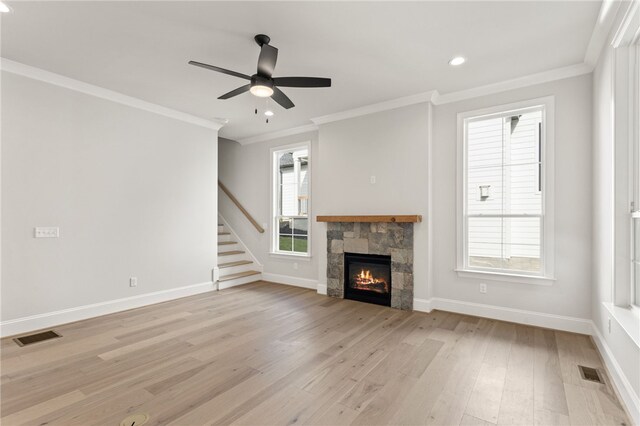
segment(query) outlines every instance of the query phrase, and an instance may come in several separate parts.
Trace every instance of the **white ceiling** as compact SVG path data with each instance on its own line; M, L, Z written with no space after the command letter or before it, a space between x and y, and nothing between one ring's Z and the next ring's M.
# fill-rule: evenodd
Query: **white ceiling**
M230 121L220 132L221 136L237 139L308 124L310 118L435 89L442 94L492 83L582 62L601 6L598 1L538 2L209 2L9 2L14 12L2 16L2 57L57 73L204 118L224 118ZM280 52L274 76L293 75L331 77L334 85L328 89L283 89L297 106L287 111L277 106L270 124L253 114L254 106L263 106L264 101L247 93L229 100L216 100L219 95L245 84L244 80L187 65L188 59L204 62L252 75L255 71L259 49L252 39L258 33L268 34ZM446 62L457 54L465 55L469 61L460 68L452 68Z

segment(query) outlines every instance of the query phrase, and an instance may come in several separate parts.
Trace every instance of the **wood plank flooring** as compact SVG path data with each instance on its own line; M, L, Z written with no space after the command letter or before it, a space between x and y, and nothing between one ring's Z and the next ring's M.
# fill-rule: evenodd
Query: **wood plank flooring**
M605 370L590 337L437 311L430 313L406 312L352 301L327 298L310 290L264 282L260 282L56 327L64 337L19 348L10 338L1 340L1 425L117 425L130 413L148 413L153 425L290 425L395 424L418 425L552 425L631 425L610 385L582 381L577 364Z

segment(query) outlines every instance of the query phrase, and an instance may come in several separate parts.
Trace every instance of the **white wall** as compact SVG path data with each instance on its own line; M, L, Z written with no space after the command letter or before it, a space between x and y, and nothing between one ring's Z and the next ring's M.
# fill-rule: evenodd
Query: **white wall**
M609 43L602 52L593 76L593 175L592 179L593 191L593 267L592 310L593 320L600 334L611 351L612 357L619 367L622 375L627 380L637 405L640 398L640 349L626 332L620 321L620 317L611 313L606 306L620 313L620 308L613 308L614 262L614 183L616 167L614 166L613 111L614 96L612 87L614 52ZM640 413L636 412L636 421L640 421ZM611 320L611 330L609 331L609 320Z
M242 240L264 266L265 277L275 273L274 281L283 276L299 279L303 285L326 285L326 225L315 221L317 215L356 214L422 214L426 221L428 169L427 165L428 105L426 103L322 125L319 131L243 146L235 142L221 139L219 144L220 180L228 187L259 223L266 223L268 230L263 234L259 234L222 192L219 196L220 211ZM311 140L311 222L312 243L310 260L269 255L271 230L270 191L270 148ZM414 273L416 297L429 297L428 288L427 248L428 244L427 223L415 225L415 242ZM370 184L371 175L376 175L376 184Z
M211 271L216 262L217 133L218 132L3 71L2 79L2 321L9 320L211 281ZM60 226L60 239L34 239L33 234L35 226ZM138 278L137 288L128 287L131 275Z
M591 189L588 183L591 179L591 75L573 78L434 107L431 177L429 169L429 104L419 104L321 125L317 135L299 135L244 147L234 142L220 143L220 177L261 222L269 222L269 148L312 139L312 215L361 214L422 214L425 222L415 225L414 287L416 299L442 298L577 318L587 322L591 316ZM555 95L556 125L556 281L550 286L488 281L488 294L479 294L478 280L459 278L456 272L456 125L457 113L549 95ZM269 235L259 236L221 193L220 198L221 211L235 226L241 237L261 260L265 260L265 271L319 281L320 286L326 283L326 225L313 222L313 256L309 266L301 264L296 272L289 260L274 259L266 254L269 248ZM433 213L429 214L428 183L430 182ZM428 267L430 243L433 247L432 268ZM429 240L428 225L433 227L433 239ZM376 184L369 183L372 175L376 175Z
M265 229L265 233L259 233L223 192L219 191L219 211L257 259L263 266L264 278L282 281L281 276L294 277L302 284L315 287L317 280L318 251L325 250L324 246L318 246L319 232L315 217L318 213L316 209L316 191L318 184L315 179L318 148L318 132L311 132L243 146L236 142L221 138L219 144L219 179L234 195L249 212ZM270 255L272 226L271 215L271 163L270 150L273 148L311 141L311 216L310 221L312 245L310 259ZM293 269L296 263L298 269Z
M426 222L414 224L414 298L430 298L428 283L428 211L428 195L429 169L428 164L429 104L423 103L322 125L319 131L320 140L316 162L312 171L312 181L317 189L314 196L315 215L404 214L421 214ZM320 236L321 248L318 275L321 284L326 285L326 224L321 224ZM376 176L376 184L370 184L370 176Z
M433 193L433 272L434 296L441 298L585 319L591 318L591 185L591 75L585 75L449 104L436 106L434 112L432 181ZM457 113L542 97L555 95L555 229L556 281L550 286L460 278L454 270L456 266L456 169ZM482 295L478 289L481 282L488 283L488 292Z

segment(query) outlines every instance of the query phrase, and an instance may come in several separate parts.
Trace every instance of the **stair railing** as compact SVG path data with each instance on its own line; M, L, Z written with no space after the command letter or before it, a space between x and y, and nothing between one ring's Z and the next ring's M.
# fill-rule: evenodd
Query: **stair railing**
M237 199L222 182L218 179L218 184L221 189L238 208L251 223L257 230L258 232L262 233L266 232L258 223L242 205Z

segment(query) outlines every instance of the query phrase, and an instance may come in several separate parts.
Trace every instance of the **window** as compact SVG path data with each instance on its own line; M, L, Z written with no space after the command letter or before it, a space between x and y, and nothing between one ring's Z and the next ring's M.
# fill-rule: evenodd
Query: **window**
M640 53L639 49L640 29L640 8L630 7L625 14L624 18L612 40L613 52L611 67L613 79L612 89L614 156L614 267L613 305L627 309L631 306L640 306L640 133L639 125L640 107ZM636 309L636 314L640 316L640 310Z
M631 143L630 149L633 154L631 177L631 182L630 186L632 193L631 219L632 263L631 273L632 277L631 294L631 304L640 307L640 45L637 41L635 45L627 48L628 59L630 67L634 71L630 74L628 83L630 88L629 93L632 93L629 99L630 120L629 121L629 132Z
M310 243L309 221L310 199L310 166L309 143L272 151L273 185L273 208L274 216L273 253L309 256Z
M547 117L553 104L552 97L539 100L462 114L459 117L460 134L459 149L459 228L458 271L477 272L552 278L553 257L552 252L552 222L550 218L551 182L548 150L550 145L547 136L552 134L549 129Z
M635 120L631 123L633 128L633 144L635 148L634 164L635 200L636 211L640 205L640 42L636 41L635 49L634 68L633 72L635 87L633 91L635 98L631 116ZM637 266L640 264L640 220L637 213L634 219L635 248L634 259L634 267L633 302L636 306L640 307L640 267Z

